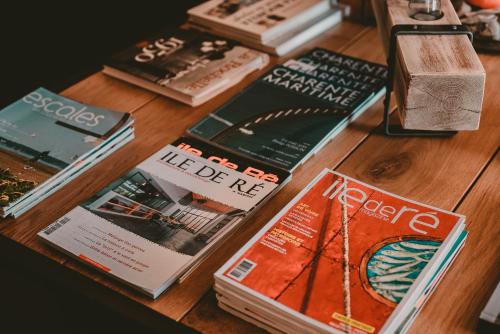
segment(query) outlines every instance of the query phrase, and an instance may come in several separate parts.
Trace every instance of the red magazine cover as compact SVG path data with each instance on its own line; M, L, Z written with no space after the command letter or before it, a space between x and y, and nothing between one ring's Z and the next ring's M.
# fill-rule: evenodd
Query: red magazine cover
M283 305L334 328L353 333L374 333L379 331L453 228L464 218L459 215L437 209L402 198L331 171L325 171L311 188L283 214L224 272L225 276Z

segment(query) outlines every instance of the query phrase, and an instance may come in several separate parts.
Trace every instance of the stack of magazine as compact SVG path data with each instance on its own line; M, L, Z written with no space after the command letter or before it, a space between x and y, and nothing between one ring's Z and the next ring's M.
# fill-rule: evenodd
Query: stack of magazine
M269 61L268 55L247 48L224 38L194 30L177 28L163 32L148 39L137 43L129 48L111 57L104 67L103 72L109 75L163 95L167 96L192 106L200 105L242 80L246 75L267 65Z
M182 137L162 149L39 233L41 238L56 248L107 273L154 298L176 281L184 279L250 216L291 178L291 172L382 95L387 72L384 66L349 57L322 49L314 49L302 56L272 69L244 91L193 127L190 132L198 137Z
M243 158L193 139L181 137L175 142L163 148L114 182L37 234L52 246L112 276L154 298L177 280L186 277L218 246L225 240L251 215L290 179L290 174L285 171Z
M481 319L497 326L500 326L500 281L496 287L485 306L480 315L480 319Z
M188 130L191 135L224 148L286 170L292 171L319 150L330 140L383 95L385 90L384 86L388 72L385 66L350 57L320 48L316 48L307 53L282 65L276 66L231 100L210 114Z
M400 197L330 170L325 169L254 237L215 273L215 287L219 304L224 309L273 333L395 333L406 332L417 314L462 247L467 235L463 216Z
M15 217L23 213L134 138L133 120L130 114L112 111L85 105L55 94L43 88L39 88L0 111L0 211L2 218L11 215Z
M210 0L193 8L188 11L189 23L196 28L218 35L237 40L248 46L271 53L279 55L284 55L334 26L342 20L342 12L337 5L332 5L330 0L238 0L234 1L222 0Z

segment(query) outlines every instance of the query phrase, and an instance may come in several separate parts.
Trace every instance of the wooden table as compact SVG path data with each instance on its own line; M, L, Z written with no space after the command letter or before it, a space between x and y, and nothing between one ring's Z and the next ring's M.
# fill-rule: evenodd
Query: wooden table
M162 329L175 328L177 332L195 330L205 333L262 333L259 329L217 308L211 286L213 282L212 274L220 266L326 166L392 192L435 206L465 214L470 234L464 249L413 326L411 333L462 333L474 331L480 311L500 277L500 157L498 153L500 137L500 56L480 55L487 74L486 92L480 130L473 132L462 132L451 138L388 138L381 133L382 101L377 103L294 173L293 180L264 207L261 212L239 229L234 238L222 246L184 282L173 286L154 301L48 247L37 239L36 233L95 192L183 133L188 127L219 106L259 76L263 72L251 74L243 82L198 108L192 108L98 73L63 91L62 95L96 106L134 113L137 139L16 220L8 219L0 225L0 248L3 254L15 254L16 262L22 262L59 284L62 289L75 289L89 297L151 327ZM384 56L375 28L343 22L320 38L304 46L299 52L318 46L383 64Z

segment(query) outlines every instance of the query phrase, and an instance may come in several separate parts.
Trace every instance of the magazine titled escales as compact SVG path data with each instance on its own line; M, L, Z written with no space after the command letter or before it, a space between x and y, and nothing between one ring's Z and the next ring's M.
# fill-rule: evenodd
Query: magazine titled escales
M40 237L55 247L125 282L155 298L181 275L198 261L247 217L259 205L289 179L283 172L269 167L264 171L261 166L249 165L220 150L210 150L192 139L182 138L172 145L168 145L54 223L39 233Z
M128 113L117 112L85 105L53 93L43 88L39 88L0 111L0 160L1 164L0 205L3 216L20 214L44 198L112 152L116 147L120 147L133 138L133 120Z

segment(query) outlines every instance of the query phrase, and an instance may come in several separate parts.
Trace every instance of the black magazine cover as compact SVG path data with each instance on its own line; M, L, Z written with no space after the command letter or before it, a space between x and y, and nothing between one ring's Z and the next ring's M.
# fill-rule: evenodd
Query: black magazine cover
M165 146L70 211L38 234L42 239L59 250L132 286L151 297L155 298L182 275L186 275L234 233L236 229L289 180L286 171L270 166L262 166L249 159L235 157L218 148L196 144L196 140L179 138L176 142Z
M205 66L209 62L214 60L223 59L226 52L232 49L237 43L212 35L193 30L182 29L178 28L169 30L145 40L139 42L127 49L113 56L106 64L106 65L123 71L162 86L166 86L174 79L179 78L188 73Z
M179 28L174 28L137 43L131 47L115 55L104 65L103 73L193 106L200 105L238 82L250 73L268 64L269 58L266 54L247 48L227 39L198 31Z
M256 159L290 171L321 146L351 120L382 96L387 72L384 66L349 57L322 49L317 48L295 60L289 61L284 65L278 65L265 74L257 81L220 108L189 129L189 133L195 136Z

